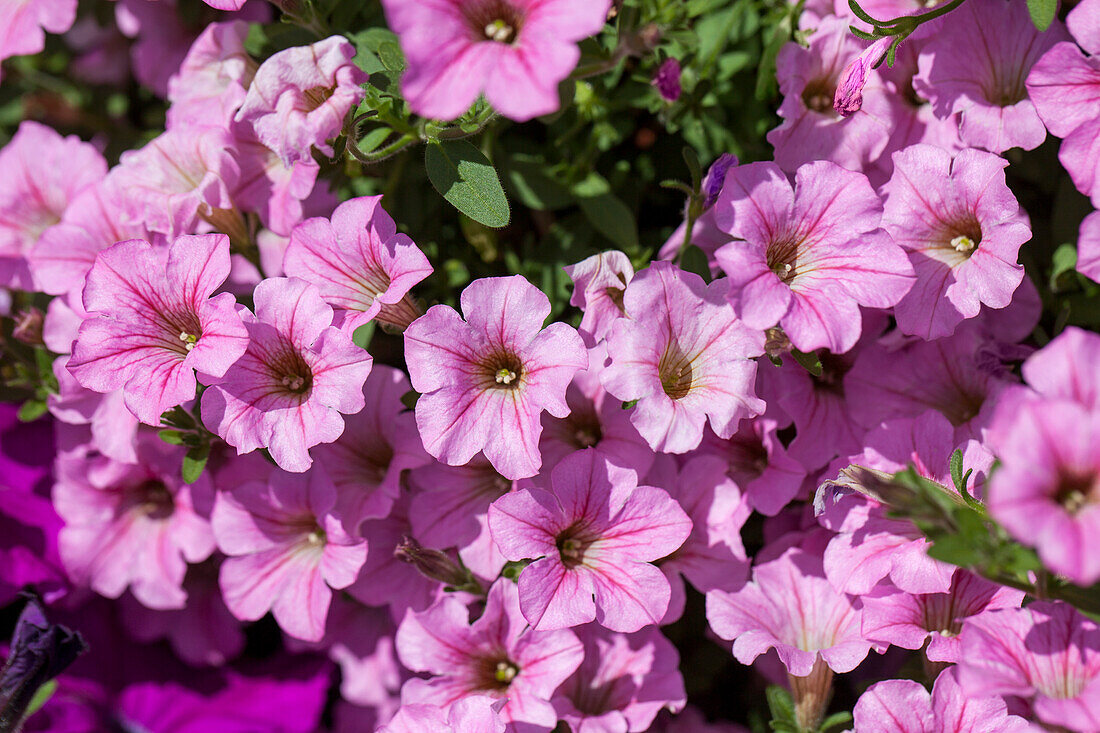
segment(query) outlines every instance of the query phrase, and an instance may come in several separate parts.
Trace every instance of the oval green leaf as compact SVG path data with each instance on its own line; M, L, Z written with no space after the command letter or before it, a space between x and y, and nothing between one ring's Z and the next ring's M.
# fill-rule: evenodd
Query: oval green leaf
M457 209L470 218L488 227L499 228L506 226L510 219L510 208L499 178L491 163L480 150L465 140L448 140L429 144L426 149L425 162L428 177L438 192Z

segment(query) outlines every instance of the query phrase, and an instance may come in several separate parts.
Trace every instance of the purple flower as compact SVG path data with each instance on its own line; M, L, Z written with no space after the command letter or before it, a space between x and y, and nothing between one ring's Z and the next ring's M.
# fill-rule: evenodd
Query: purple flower
M299 472L307 470L313 462L307 450L314 445L336 441L344 429L342 414L354 414L365 406L362 388L373 360L345 334L330 325L333 313L314 286L294 278L272 278L259 283L254 292L256 315L241 311L250 340L247 351L222 377L211 381L212 387L203 392L201 413L204 424L243 454L266 446L277 464L285 470Z
M962 652L958 667L958 680L962 693L969 697L983 697L991 695L1012 695L1028 700L1036 717L1044 723L1080 731L1100 729L1100 628L1069 605L1058 602L1037 601L1022 609L1002 610L981 615L966 621L961 634Z
M548 731L557 723L557 717L549 701L555 689L578 668L584 655L581 643L571 630L540 631L530 628L521 613L516 586L510 580L500 579L490 588L484 613L471 624L468 609L454 596L446 596L422 613L407 612L397 633L396 646L402 664L414 671L431 673L430 679L411 678L402 688L402 702L406 704L427 704L447 708L458 701L475 695L507 700L499 712L502 720L532 731Z
M671 263L657 261L635 276L626 290L624 304L629 317L615 321L606 340L611 363L600 377L609 394L623 401L638 401L631 414L631 421L655 452L684 453L699 446L707 420L720 438L732 435L741 419L760 413L765 406L752 391L757 366L751 358L763 354L763 336L738 320L725 298L725 282L720 280L708 285L697 275L679 269Z
M464 465L480 450L501 474L512 479L536 475L542 462L537 445L541 433L540 416L543 410L558 418L570 413L564 395L574 372L587 367L587 355L580 335L563 322L541 327L551 310L548 297L520 276L482 279L472 282L460 296L463 319L453 308L438 304L410 325L404 333L406 358L413 388L421 393L414 412L425 450L448 465Z
M894 174L883 190L886 195L883 224L893 239L907 251L918 279L911 290L894 308L900 331L930 340L951 335L960 321L977 316L982 305L996 309L1007 307L1024 275L1023 266L1017 263L1018 249L1032 237L1028 220L1005 182L1004 169L1009 163L999 156L973 149L964 150L953 159L947 151L920 143L893 155Z
M316 284L326 302L345 313L343 329L349 333L374 318L381 318L380 310L398 303L413 286L432 273L432 268L427 259L407 235L397 233L395 222L381 206L382 196L356 198L340 204L329 219L319 217L306 220L297 225L291 233L283 264L286 274Z
M717 224L737 239L718 250L717 260L729 279L729 300L745 325L762 330L780 324L796 348L805 352L825 347L837 355L852 349L860 335L859 306L882 308L893 306L907 293L913 282L913 270L901 249L880 226L882 203L865 176L822 161L800 167L793 186L775 163L755 163L730 169L715 210Z
M519 598L524 617L537 629L560 629L595 620L613 631L633 632L648 624L659 623L667 610L670 594L668 579L650 563L674 552L690 536L691 521L677 503L660 489L637 485L634 472L612 466L589 448L561 461L551 474L553 493L539 489L522 490L500 497L489 509L489 526L494 541L508 560L536 559L519 575Z
M268 482L250 482L230 492L218 493L211 519L219 548L230 557L221 565L220 584L227 607L241 620L257 620L270 609L281 628L293 637L315 642L323 637L333 589L344 589L354 582L367 557L367 543L355 534L358 517L342 515L335 487L321 469L315 469L305 476L275 472Z
M678 60L674 58L668 58L660 65L651 82L666 102L674 102L681 96L681 66Z
M382 0L389 27L397 34L409 66L402 79L402 92L415 114L450 121L465 113L481 93L504 116L523 122L559 109L558 84L570 74L580 58L579 41L602 30L611 0L457 0L441 3L430 0Z
M144 423L158 426L162 412L195 398L196 373L220 379L245 351L249 338L231 294L213 295L230 274L229 239L224 234L182 235L169 248L158 248L141 239L121 242L100 253L88 275L83 300L90 317L83 321L74 344L69 370L83 386L103 394L122 388L127 407Z

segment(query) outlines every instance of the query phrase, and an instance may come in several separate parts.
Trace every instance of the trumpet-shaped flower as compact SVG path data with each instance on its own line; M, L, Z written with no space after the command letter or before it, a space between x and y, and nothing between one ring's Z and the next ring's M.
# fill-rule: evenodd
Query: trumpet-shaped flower
M244 47L249 25L242 20L223 23L212 23L196 38L179 69L168 82L168 99L171 104L167 112L166 127L170 129L188 125L216 125L228 127L243 101L256 70L256 63L250 57Z
M524 617L537 629L561 629L595 620L610 630L630 632L661 621L667 609L670 596L669 582L651 562L673 553L689 536L693 524L678 504L662 490L646 486L637 486L635 472L614 467L589 448L561 461L551 474L553 493L539 489L521 490L501 497L490 506L488 522L493 539L507 560L536 559L518 576L519 598Z
M256 315L241 310L250 341L244 354L222 377L211 380L212 387L203 392L201 408L203 423L243 454L265 446L282 469L302 473L313 463L308 451L314 444L334 442L344 430L342 414L356 414L366 403L362 388L372 365L371 357L342 332L330 325L333 313L313 286L294 278L270 278L257 285L254 292Z
M363 99L364 92L360 85L367 81L367 75L353 63L355 49L345 38L333 36L309 46L287 48L269 57L256 71L235 120L252 124L260 141L279 155L287 166L312 157L311 148L315 147L325 155L333 156L333 147L327 142L341 131L346 114Z
M919 143L893 155L894 175L884 188L885 198L883 224L893 239L907 251L918 279L911 290L895 307L895 317L902 332L931 340L951 335L960 321L977 316L982 305L997 309L1006 307L1024 276L1023 266L1017 262L1018 249L1032 237L1027 219L1005 181L1006 160L996 155L973 149L962 150L953 160L947 150Z
M448 465L465 465L480 450L501 474L511 479L536 475L542 462L537 445L541 433L540 416L544 410L559 418L570 413L564 394L575 372L587 366L587 355L580 334L562 322L541 327L550 312L549 298L519 275L507 278L486 278L475 281L462 292L460 302L465 320L451 307L436 304L404 331L406 359L413 388L421 393L414 412L425 450Z
M83 302L90 316L80 326L68 368L84 387L106 394L122 387L127 407L144 423L158 425L163 412L195 397L196 373L220 378L245 351L249 339L231 294L213 295L230 273L229 238L222 234L182 235L169 248L158 248L142 240L123 241L100 253L87 278Z
M606 20L611 0L546 0L537 3L526 0L457 0L441 3L430 0L382 0L389 27L397 34L409 66L402 79L402 92L414 112L422 116L450 120L463 115L481 93L502 115L521 122L559 109L558 84L568 76L581 57L577 42L600 31Z
M507 700L498 712L502 720L522 730L549 731L558 721L549 699L554 692L580 665L584 654L582 644L571 630L539 631L530 628L522 615L515 583L501 578L490 587L484 613L471 624L468 609L454 596L445 596L424 612L407 612L397 632L396 645L401 662L412 671L431 673L430 679L409 679L402 689L402 704L429 704L445 708L473 695Z
M9 0L0 5L0 28L5 29L0 41L0 60L14 56L36 54L45 48L45 32L56 33L63 33L71 27L76 17L77 7L77 0Z
M66 208L83 189L97 182L106 175L106 163L97 149L73 136L64 138L47 126L31 121L23 121L9 143L0 150L0 169L5 172L0 183L0 285L28 290L35 289L26 258L45 230L61 220Z
M1058 602L1037 601L1022 609L1002 610L972 618L964 625L961 636L962 653L958 667L959 686L966 696L1011 695L1027 699L1036 717L1045 724L1081 731L1100 730L1100 628L1069 605Z
M496 711L503 703L488 696L472 695L456 701L448 707L440 707L430 704L416 704L402 705L392 719L385 725L378 729L377 733L467 733L505 733L507 727Z
M315 284L328 304L347 313L343 326L349 333L378 315L383 305L397 304L412 287L433 271L427 259L407 235L397 233L395 222L381 206L381 196L355 198L340 204L332 214L331 220L319 217L306 220L297 225L291 233L283 264L285 274Z
M267 482L251 482L217 496L212 513L212 525L219 548L230 557L221 565L220 584L226 605L237 618L256 621L270 609L281 628L293 637L318 642L323 636L333 590L351 586L367 557L367 543L353 532L359 518L341 514L337 491L323 470L315 469L305 476L275 472Z
M757 364L750 359L763 353L764 335L745 326L726 302L725 281L718 280L708 286L698 275L684 271L667 262L656 262L633 278L624 295L624 304L630 317L615 321L606 341L611 363L600 377L609 394L623 401L637 401L631 416L632 423L656 452L683 453L699 446L707 419L715 433L724 438L734 434L741 419L763 412L764 405L753 392Z
M624 292L634 275L634 270L627 255L616 250L599 253L573 265L563 268L575 285L569 302L584 312L578 329L590 346L603 340L615 320L625 315Z
M861 334L860 306L885 309L898 303L913 284L913 270L901 248L879 227L883 204L864 176L824 160L799 167L793 187L775 163L754 163L729 170L714 215L719 226L738 239L720 248L716 258L729 280L729 300L745 325L762 330L779 324L797 349L806 352L825 347L837 355L852 349Z

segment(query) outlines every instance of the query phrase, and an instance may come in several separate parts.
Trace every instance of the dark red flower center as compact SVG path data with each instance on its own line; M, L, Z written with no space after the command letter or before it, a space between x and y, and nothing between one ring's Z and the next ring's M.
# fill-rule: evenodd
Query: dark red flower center
M155 479L150 479L127 491L126 505L153 519L164 520L173 514L175 507L173 495L163 482Z
M802 93L801 97L806 108L818 113L832 116L839 117L833 108L833 104L836 91L836 80L830 77L819 77L808 82Z
M514 43L518 37L525 20L524 11L506 0L477 0L463 4L462 11L474 41L489 41L510 44Z
M482 372L481 385L483 389L492 389L513 390L517 389L522 385L525 374L522 362L515 353L507 349L499 349L484 358L479 365Z
M663 354L658 363L658 371L663 390L672 400L681 400L688 395L692 387L695 374L691 357L686 354L678 342L674 338L669 341Z
M474 691L497 693L506 691L511 683L520 672L520 666L510 659L504 649L495 652L486 654L473 660Z
M582 524L573 524L558 534L555 541L561 561L567 569L572 569L583 563L585 554L594 539Z
M1080 472L1067 470L1060 475L1058 483L1053 493L1054 500L1062 506L1071 515L1077 514L1089 505L1100 503L1100 477L1094 472Z

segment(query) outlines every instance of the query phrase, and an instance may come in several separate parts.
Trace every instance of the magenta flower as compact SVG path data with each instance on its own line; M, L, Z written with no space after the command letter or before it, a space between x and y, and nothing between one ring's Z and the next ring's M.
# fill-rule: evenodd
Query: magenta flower
M686 704L686 694L682 677L678 668L679 656L675 648L656 627L648 627L631 635L609 632L597 625L589 624L578 628L576 632L584 646L584 659L577 671L556 690L552 701L559 719L565 721L571 730L579 733L648 731L660 709L679 711Z
M430 679L411 678L402 688L402 703L407 704L427 704L447 708L458 701L476 695L508 700L499 711L502 720L523 730L548 731L557 723L557 717L549 701L555 689L578 668L584 655L583 646L571 630L540 631L529 628L521 612L515 583L503 578L490 587L484 613L471 624L468 609L455 597L447 595L423 613L406 612L395 641L402 664L414 671L431 673Z
M537 444L541 433L540 415L544 410L559 418L570 413L564 395L574 372L587 367L587 357L581 337L574 329L560 322L541 328L551 309L548 298L521 276L482 279L472 282L461 294L460 303L465 322L453 308L438 304L410 325L404 333L405 354L413 388L420 394L414 414L426 451L448 465L464 465L480 450L503 476L513 479L535 475L542 463Z
M414 536L429 548L465 548L477 539L490 505L497 499L516 488L516 483L498 473L481 454L463 466L449 466L433 461L409 473L408 483L411 490L410 520Z
M500 497L489 509L488 522L494 541L508 560L536 559L519 575L519 598L524 617L537 629L560 629L596 620L613 631L631 632L662 620L670 599L669 581L650 563L674 552L690 535L692 523L678 504L660 489L638 485L635 473L608 464L593 450L587 448L560 462L551 474L553 493L539 489L522 490Z
M733 654L738 661L747 665L768 650L774 648L789 674L796 677L809 677L820 657L836 673L850 672L865 658L872 645L860 635L861 611L854 600L836 591L825 577L819 555L792 546L776 558L759 564L753 570L752 581L735 594L715 589L707 593L706 614L710 626L719 637L733 641Z
M198 125L229 126L236 112L243 102L256 70L256 63L245 50L244 43L248 33L248 25L244 20L209 24L192 45L179 69L168 82L168 99L171 104L167 112L166 128L170 129Z
M82 190L102 179L106 174L106 163L97 149L73 136L63 138L51 128L32 121L23 121L9 143L0 150L0 168L6 172L0 183L0 286L31 290L35 289L26 258L45 230L60 221L66 208ZM33 9L28 7L19 10L24 16L31 17ZM0 16L12 5L8 2L0 12ZM0 25L9 32L13 29L0 21ZM52 0L48 0L43 6L56 5ZM4 49L0 40L0 56Z
M336 489L322 470L314 470L303 476L275 472L267 482L251 482L217 496L212 515L213 530L220 550L230 556L221 566L220 584L226 605L238 619L253 621L271 611L282 629L291 636L313 642L323 637L333 589L347 588L355 580L367 557L367 543L354 532L359 518L341 514Z
M678 60L674 58L668 58L659 67L651 82L663 99L667 102L675 102L681 94L681 66Z
M863 104L863 90L867 85L870 73L883 59L894 38L889 36L878 39L866 48L856 59L849 63L840 76L834 96L833 109L843 117L848 117L859 111Z
M76 18L77 0L9 0L0 5L0 26L4 31L0 44L0 60L15 56L35 54L45 49L45 32L58 34L68 31Z
M424 733L428 731L435 733L505 733L506 726L497 713L497 709L502 706L502 701L494 701L490 696L472 695L455 701L450 707L443 708L430 704L416 704L402 705L392 719L385 725L378 729L377 733Z
M990 446L1002 462L1002 466L992 477L987 501L990 513L1014 537L1036 549L1047 567L1083 586L1100 580L1100 481L1100 413L1065 399L1007 400L999 407L990 430Z
M611 363L600 377L609 394L623 401L638 401L631 414L632 423L655 451L681 454L697 447L702 439L704 425L708 420L715 433L724 438L734 433L740 420L762 412L765 404L754 395L756 364L750 359L763 353L763 333L755 332L739 321L726 301L725 281L719 280L708 285L697 275L684 271L667 262L655 262L632 279L623 299L629 317L615 321L606 339Z
M413 111L422 116L448 120L456 119L467 111L481 93L502 115L520 122L553 112L559 108L558 84L570 74L580 58L579 41L599 32L604 26L611 0L547 0L537 3L526 0L456 0L444 4L428 0L382 0L389 26L398 36L409 66L402 79L402 92Z
M326 156L333 156L333 147L327 142L342 131L345 115L363 99L364 93L360 85L367 81L367 75L352 62L356 52L347 40L339 36L333 36L309 46L287 48L271 56L257 70L235 120L252 124L260 141L279 155L288 167L296 161L312 159L311 147L315 147Z
M381 206L382 196L354 198L339 205L329 220L320 216L299 223L291 233L283 264L285 274L316 284L326 302L347 314L342 328L349 333L379 315L382 308L399 303L409 290L433 271L427 259L407 235L397 233L395 222Z
M959 661L961 650L958 635L965 621L980 614L1005 608L1019 608L1024 598L1023 592L992 583L961 569L956 569L948 593L910 594L891 588L883 588L863 597L862 634L868 640L915 650L923 648L926 642L925 655L929 661L953 663Z
M330 326L333 310L323 302L316 288L298 279L272 278L257 284L254 293L256 314L241 312L250 340L245 354L221 377L210 381L213 386L203 393L201 407L203 423L243 454L265 446L282 469L299 473L308 469L313 462L307 450L314 445L336 441L345 427L341 414L354 414L364 407L363 385L373 363L370 355L355 345L347 335Z
M806 477L806 469L790 456L776 434L779 426L776 420L761 416L741 424L737 432L725 441L710 433L704 437L701 450L719 456L726 461L726 472L744 495L749 506L754 510L768 516L774 516L796 496Z
M878 71L869 71L862 93L861 113L845 118L832 108L846 67L864 52L863 44L850 33L847 20L830 16L817 25L807 48L791 41L782 48L777 59L777 76L783 101L778 111L783 120L780 126L768 133L767 139L775 148L775 161L783 170L792 172L811 161L829 160L851 170L861 170L882 153L893 130L897 113Z
M410 389L407 377L400 371L384 365L374 365L363 386L365 408L344 418L345 430L335 442L317 446L313 453L345 498L355 504L354 514L364 519L386 517L400 493L403 472L430 463L431 459L424 451L417 435L413 416L403 405L401 399Z
M128 223L144 225L151 231L162 233L171 238L192 231L200 220L216 220L220 211L233 209L230 191L236 186L240 173L239 167L234 158L234 143L228 131L220 127L186 127L166 132L139 149L122 153L118 167L112 171L116 184L125 194L124 218Z
M958 667L959 686L966 696L1010 695L1028 699L1035 716L1042 722L1072 730L1100 730L1100 627L1065 603L1037 601L1022 609L1002 610L970 619L964 626L961 635L962 653Z
M594 255L563 269L575 285L569 303L579 308L584 312L578 329L590 346L604 339L614 321L626 315L623 301L625 289L634 276L634 269L627 255L617 250L610 250Z
M840 355L853 347L861 334L859 307L884 308L895 305L906 294L913 283L913 271L902 249L879 227L883 205L865 177L824 160L798 168L793 187L775 163L755 163L730 169L715 209L717 225L738 239L717 251L718 262L729 278L729 298L740 318L751 328L764 329L780 324L796 348L806 353L822 347Z
M959 132L963 143L998 154L1013 147L1033 149L1043 142L1047 132L1029 97L1025 83L1031 68L1047 50L1067 36L1062 24L1057 21L1045 32L1038 32L1031 20L1026 3L997 0L974 0L963 7L941 26L923 49L919 61L920 73L913 79L916 92L933 103L937 117L944 118L961 112Z
M1092 367L1100 357L1100 335L1070 326L1039 351L1029 356L1020 369L1029 387L1044 398L1072 400L1092 412L1100 409L1100 374Z
M158 426L162 412L196 397L196 370L205 376L220 378L247 349L248 336L231 293L211 297L230 274L229 240L224 234L182 235L168 248L157 248L142 240L123 241L100 253L87 278L83 302L90 316L80 327L68 368L84 387L104 394L122 388L127 407L144 423Z
M940 673L930 694L920 683L910 680L886 680L872 685L860 698L853 711L855 730L882 733L1024 733L1033 729L1025 719L1009 714L1004 700L996 696L974 698L964 694L959 685L956 670L950 669Z
M183 450L166 445L154 435L142 434L137 441L137 463L122 463L91 453L85 455L78 451L58 456L57 481L53 490L53 505L65 523L58 536L61 559L71 579L109 598L118 598L128 587L140 603L155 609L182 608L188 597L182 587L188 562L202 562L216 549L209 522L199 514L208 512L212 488L206 475L188 487L178 477Z
M1009 163L999 156L973 149L964 150L953 159L947 151L923 143L894 154L894 175L883 189L886 196L882 223L893 239L907 251L918 279L911 290L894 308L900 331L930 340L951 335L960 321L977 316L982 305L997 309L1006 307L1024 276L1023 266L1017 263L1018 249L1032 237L1028 220L1005 181L1004 169Z

